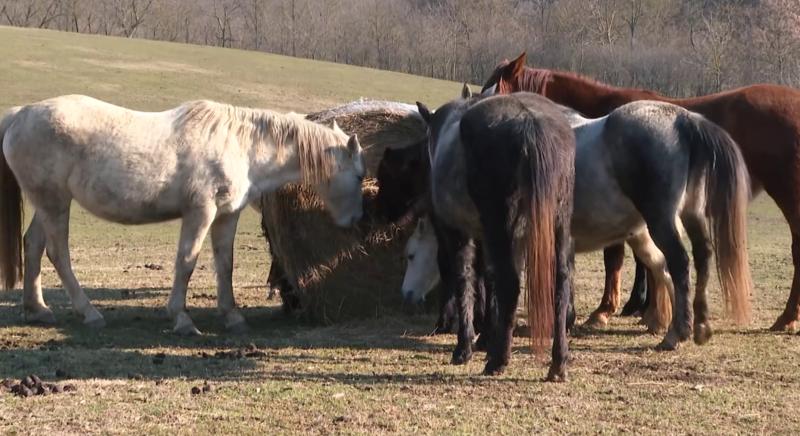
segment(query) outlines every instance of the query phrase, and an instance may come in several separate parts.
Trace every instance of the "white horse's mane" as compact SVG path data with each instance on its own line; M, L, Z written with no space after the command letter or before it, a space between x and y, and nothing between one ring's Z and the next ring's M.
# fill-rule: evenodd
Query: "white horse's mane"
M240 107L205 100L186 102L178 108L178 116L175 121L177 130L193 129L194 133L213 141L218 131L228 135L234 135L240 144L248 144L252 147L274 147L278 161L285 160L287 146L296 145L303 181L309 183L318 183L329 179L336 166L336 156L332 153L327 153L326 149L336 145L345 146L348 138L345 134L329 127L306 120L303 116L295 113L284 114L269 110Z

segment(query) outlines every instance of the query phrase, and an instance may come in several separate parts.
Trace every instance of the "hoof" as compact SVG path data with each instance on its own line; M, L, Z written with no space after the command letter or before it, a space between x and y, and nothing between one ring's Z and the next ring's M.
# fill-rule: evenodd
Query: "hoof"
M106 323L102 315L97 309L90 305L86 312L84 321L84 325L92 329L101 329L105 327Z
M646 306L640 301L629 300L623 308L620 315L624 317L639 316L643 313L643 308Z
M516 324L512 332L512 336L515 337L524 337L528 338L531 337L531 331L527 324Z
M584 328L595 329L604 329L608 324L610 316L604 312L595 311L591 315L588 320L584 324Z
M635 310L628 312L624 312L626 311L621 312L620 316L627 317L640 317L642 316L642 312L637 309L633 309Z
M244 317L243 317L239 311L234 309L228 312L224 317L225 321L225 326L228 332L235 334L243 334L248 332L249 328Z
M677 334L672 330L670 330L662 341L656 347L656 351L674 351L678 349L681 341Z
M453 325L451 324L447 324L437 323L433 332L432 335L440 335L449 334L453 332Z
M25 310L23 317L25 322L31 324L38 324L53 325L56 323L56 319L51 309L47 308L43 308L36 311L31 311Z
M658 321L655 317L644 316L639 323L646 326L647 332L653 335L657 335L664 334L667 330L667 326Z
M666 339L665 339L655 347L656 351L674 351L678 349L679 348L679 344L677 342L673 342Z
M770 328L770 331L780 332L787 331L793 332L798 330L797 327L798 320L794 320L788 321L782 314Z
M173 330L174 333L180 336L198 336L202 333L192 324L188 324L190 325L176 326Z
M465 365L472 359L472 353L471 349L461 350L457 348L453 353L451 361L451 365Z
M180 312L176 318L176 324L173 330L173 332L181 336L197 336L201 334L201 333L194 325L192 321L189 317L185 312Z
M249 332L249 325L244 321L239 322L225 327L230 333L238 335L245 334Z
M652 335L659 335L663 334L666 330L666 328L660 325L646 325L646 332Z
M483 375L490 376L495 376L502 375L505 371L507 367L507 363L498 362L494 359L490 359L485 366L483 371Z
M551 367L545 380L545 381L549 382L553 382L562 383L567 381L566 369L562 367L561 368Z
M703 345L709 341L713 333L709 323L705 322L706 323L701 323L694 326L694 333L693 337L694 341L697 345Z
M91 329L96 330L102 329L106 327L106 322L101 316L100 318L89 320L84 321L84 325L87 327Z
M488 339L486 334L480 334L475 342L473 346L473 350L475 351L486 352L488 349Z

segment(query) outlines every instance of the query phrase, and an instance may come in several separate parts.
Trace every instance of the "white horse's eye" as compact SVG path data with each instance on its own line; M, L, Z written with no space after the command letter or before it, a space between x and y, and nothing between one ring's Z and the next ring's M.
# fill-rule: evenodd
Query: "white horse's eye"
M413 260L415 256L412 254L407 256L408 261L413 261Z

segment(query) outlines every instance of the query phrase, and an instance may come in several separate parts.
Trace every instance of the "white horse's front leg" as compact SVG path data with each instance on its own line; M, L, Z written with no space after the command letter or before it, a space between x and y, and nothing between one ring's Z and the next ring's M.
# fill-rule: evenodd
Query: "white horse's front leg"
M235 333L242 333L248 330L245 319L237 309L233 293L232 280L234 245L235 234L240 214L238 212L217 217L213 223L211 229L212 244L214 256L218 289L218 312L223 316L226 328Z
M202 247L203 241L213 220L214 214L214 209L198 209L184 215L182 222L178 249L176 258L174 282L167 306L167 312L175 321L174 332L183 335L199 335L200 331L195 327L186 310L186 297L188 284L196 264L197 258Z

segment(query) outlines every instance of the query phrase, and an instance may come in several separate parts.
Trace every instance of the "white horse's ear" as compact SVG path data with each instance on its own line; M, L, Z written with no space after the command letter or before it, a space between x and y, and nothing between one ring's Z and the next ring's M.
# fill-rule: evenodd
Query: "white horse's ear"
M430 123L432 115L431 111L430 111L426 105L420 102L416 102L419 112L423 119L426 123Z
M344 133L343 131L338 124L335 119L332 122L331 128L336 132L340 133Z
M349 138L347 146L348 150L355 155L359 153L360 153L361 149L360 143L357 134L354 134Z
M463 85L461 92L461 98L463 99L467 99L472 97L472 92L468 84L465 82Z

